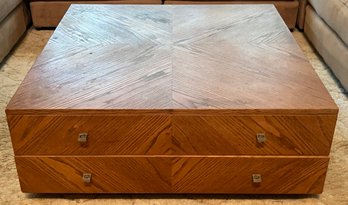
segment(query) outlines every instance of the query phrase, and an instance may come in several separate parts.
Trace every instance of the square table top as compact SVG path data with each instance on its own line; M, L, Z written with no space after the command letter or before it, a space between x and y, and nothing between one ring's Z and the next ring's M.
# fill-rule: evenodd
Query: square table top
M154 111L163 112L204 110L260 113L258 112L276 113L280 111L300 114L307 113L337 113L337 107L294 39L273 5L149 5L76 5L71 6L7 107L7 114L16 114L33 111L37 113L49 111L55 112L70 111L105 111L114 112L131 111L138 112Z

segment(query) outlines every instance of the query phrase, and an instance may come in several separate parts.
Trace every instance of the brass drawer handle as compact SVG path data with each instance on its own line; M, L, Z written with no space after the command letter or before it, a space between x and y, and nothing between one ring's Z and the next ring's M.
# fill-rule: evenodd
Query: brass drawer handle
M260 182L262 181L261 174L252 174L252 182L256 184L262 183Z
M78 143L79 141L82 145L83 144L87 143L88 139L88 134L86 133L80 133L78 137Z
M92 175L91 173L83 173L82 178L84 183L91 183Z
M260 143L265 143L266 141L266 137L265 133L257 133L256 136L257 142Z

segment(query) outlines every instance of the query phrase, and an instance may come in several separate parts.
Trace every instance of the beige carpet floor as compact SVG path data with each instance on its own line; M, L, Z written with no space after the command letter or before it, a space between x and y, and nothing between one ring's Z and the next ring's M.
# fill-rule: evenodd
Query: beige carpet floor
M7 104L27 72L43 48L53 31L30 29L26 35L5 61L0 66L0 157L1 161L0 168L0 204L55 204L59 205L82 204L86 205L95 204L114 204L157 205L161 204L188 205L196 205L200 204L213 205L241 204L243 205L286 204L311 204L348 205L348 100L347 95L339 85L328 68L323 62L310 45L302 33L297 31L293 32L294 36L340 109L338 122L336 128L331 153L331 158L327 175L323 194L319 195L309 195L304 196L300 195L283 196L275 195L166 195L55 195L41 195L25 194L20 191L14 160L13 152L12 148L4 111Z

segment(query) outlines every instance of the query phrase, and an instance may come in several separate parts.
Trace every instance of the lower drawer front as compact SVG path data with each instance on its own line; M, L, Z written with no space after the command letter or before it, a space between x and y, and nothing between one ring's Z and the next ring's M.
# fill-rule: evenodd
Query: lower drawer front
M30 193L122 193L120 192L129 193L156 193L169 192L171 188L170 183L171 178L170 175L171 163L170 158L150 157L15 157L17 169L22 191ZM91 179L89 183L86 183L83 178L83 174L91 174Z
M264 194L318 194L322 192L326 174L329 159L324 157L308 158L278 157L274 158L264 157L189 157L185 158L176 158L173 164L172 177L172 182L173 192L192 193L223 193Z
M15 158L21 186L23 192L38 193L256 193L279 194L317 194L322 192L328 163L328 157L255 157L221 156L207 157L203 156L189 157L169 157L164 156L138 157L125 156L109 157L36 157L20 156Z

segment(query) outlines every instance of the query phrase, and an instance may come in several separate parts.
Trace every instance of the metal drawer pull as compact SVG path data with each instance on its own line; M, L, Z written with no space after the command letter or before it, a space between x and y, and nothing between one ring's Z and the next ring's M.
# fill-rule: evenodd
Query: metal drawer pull
M91 182L92 174L90 173L83 173L83 174L82 178L84 183L90 183Z
M266 139L265 133L257 133L256 136L257 142L259 143L263 143L267 140Z
M252 174L252 179L253 183L261 183L262 180L261 175L262 174Z
M86 133L80 133L78 137L78 142L82 143L86 143L88 139L88 134Z

